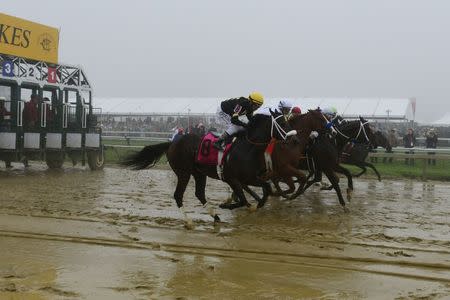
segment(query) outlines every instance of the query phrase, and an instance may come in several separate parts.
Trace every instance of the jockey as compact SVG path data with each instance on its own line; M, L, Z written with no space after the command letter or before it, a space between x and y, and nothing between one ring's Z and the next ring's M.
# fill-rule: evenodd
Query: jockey
M270 111L282 113L286 118L290 115L293 106L291 101L289 100L280 100L276 106L274 107L265 107L258 109L255 113L255 114L259 114L271 116Z
M327 119L334 125L339 125L346 121L339 115L338 116L337 109L334 107L327 107L323 109L322 108L322 112Z
M278 106L278 111L279 111L286 117L290 115L293 105L291 101L286 99L287 100L283 100L279 101Z
M300 115L302 113L300 107L296 106L292 108L291 113L293 115Z
M330 121L334 119L337 114L337 109L334 107L325 107L325 108L321 110L323 115Z
M233 135L245 129L247 124L238 119L239 117L244 115L250 120L254 111L258 109L263 104L264 100L263 95L257 92L253 92L247 97L233 98L228 100L222 101L217 111L216 115L218 122L228 127L218 140L214 143L214 147L220 150L224 149L225 144L231 142Z

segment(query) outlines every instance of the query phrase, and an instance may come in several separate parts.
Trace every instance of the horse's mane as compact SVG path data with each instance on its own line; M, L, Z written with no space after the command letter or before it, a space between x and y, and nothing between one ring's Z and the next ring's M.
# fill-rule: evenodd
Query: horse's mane
M256 130L259 128L263 128L270 118L271 116L264 115L260 114L255 114L250 118L248 123L247 126L247 132Z
M316 109L315 110L309 109L308 108L308 112L303 114L295 115L289 119L289 122L295 122L295 121L303 119L308 116L308 113L313 113L315 114L320 112L320 110Z
M354 127L355 125L359 127L360 125L360 124L359 120L350 120L352 121L348 121L338 126L339 129L341 130L345 130L351 127Z
M254 114L251 119L250 122L251 123L262 122L260 121L265 120L271 117L272 116L261 114Z

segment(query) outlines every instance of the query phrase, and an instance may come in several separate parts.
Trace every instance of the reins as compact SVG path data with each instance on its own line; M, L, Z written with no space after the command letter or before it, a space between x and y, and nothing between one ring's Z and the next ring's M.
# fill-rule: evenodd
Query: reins
M362 131L366 140L366 142L369 142L370 144L370 140L368 137L365 129L365 125L369 123L367 120L364 124L361 120L359 122L360 126L357 134L355 138L352 138L348 136L343 133L342 132L342 131L337 128L339 127L335 127L336 132L345 138L349 140L353 140L356 141L359 137Z
M267 142L255 142L250 140L248 136L248 131L246 134L246 139L250 144L260 146L267 145L271 142L274 137L274 128L276 129L278 133L282 138L284 140L280 140L276 139L275 143L285 142L287 138L287 133L281 126L277 121L280 117L284 117L284 115L280 115L276 117L271 116L271 137L269 141Z

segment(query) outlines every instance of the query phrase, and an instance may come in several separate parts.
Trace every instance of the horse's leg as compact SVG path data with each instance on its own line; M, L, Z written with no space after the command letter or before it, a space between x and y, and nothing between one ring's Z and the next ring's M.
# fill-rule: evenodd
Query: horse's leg
M195 175L194 173L195 185L195 194L198 199L199 199L203 206L214 219L215 222L220 222L220 218L219 217L215 212L214 207L213 207L207 202L205 194L205 190L207 177L206 175L200 173L196 173Z
M344 174L347 178L348 183L347 194L347 200L350 201L351 201L354 188L353 187L353 183L352 176L349 170L345 168L338 164L337 164L334 170L342 174Z
M305 174L301 171L297 169L293 168L294 175L297 179L297 182L299 182L299 186L293 195L290 196L289 199L294 199L298 197L299 195L303 193L305 189L304 190L305 185L307 182L307 178ZM295 185L294 188L295 190Z
M291 200L296 198L301 194L304 192L304 187L307 180L305 174L301 171L294 167L290 165L285 168L284 173L289 175L285 176L285 181L289 188L289 189L283 192L286 196L286 199L287 198ZM293 177L294 177L298 180L296 180L299 184L299 185L296 191L294 182ZM296 192L290 196L286 195L288 194L294 193L292 192Z
M218 206L221 208L229 209L233 209L244 206L250 206L250 205L247 200L243 191L242 185L236 180L231 180L226 182L229 184L233 191L239 199L239 203L224 203Z
M180 210L180 211L184 218L185 224L185 225L188 229L192 229L193 228L193 224L192 220L188 217L184 209L183 204L183 196L190 178L190 173L184 172L180 172L176 174L178 179L176 189L174 193L174 197L176 201L177 205Z
M250 188L249 186L245 185L243 187L244 191L245 191L251 195L258 203L261 201L261 197L259 197L259 195L251 189Z
M243 190L244 190L248 193L253 197L255 198L255 199L258 203L258 208L262 207L265 203L268 197L268 196L272 194L270 184L266 182L262 182L261 185L263 192L263 196L261 197L252 190L249 186L245 185L243 186Z
M379 173L373 164L366 162L365 161L365 165L369 167L375 172L377 176L379 181L381 181L381 177Z
M315 183L320 182L322 180L322 176L321 175L322 171L317 170L311 174L307 177L310 178L312 174L315 177L311 180L308 179L308 180L302 192L303 193L311 186Z
M288 197L286 196L285 196L279 184L280 182L279 180L273 179L272 181L274 184L276 190L277 191L272 194L272 195L276 197L282 196L286 198Z
M267 200L269 195L274 194L271 192L271 188L269 183L264 181L262 181L257 184L255 184L255 186L259 186L261 187L263 192L263 196L261 197L257 194L248 186L247 185L243 186L243 189L252 196L253 196L258 203L256 207L256 208L260 208L263 207ZM254 207L251 208L254 209Z
M337 194L339 201L345 212L348 212L348 208L347 208L344 200L342 194L339 184L339 180L338 176L334 173L332 169L325 169L324 172L327 177L330 181Z
M273 192L271 188L271 185L267 182L265 182L262 187L263 192L263 196L258 204L258 208L262 207L266 202L269 196L273 194Z
M359 177L365 173L366 173L367 170L365 166L365 162L360 163L359 161L358 163L354 164L361 169L363 170L359 173L353 176L355 177Z

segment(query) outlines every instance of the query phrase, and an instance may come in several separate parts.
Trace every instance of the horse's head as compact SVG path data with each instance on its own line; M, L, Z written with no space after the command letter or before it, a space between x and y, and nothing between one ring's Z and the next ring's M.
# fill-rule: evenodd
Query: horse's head
M359 120L349 121L341 125L336 127L336 131L338 132L338 138L344 139L345 142L350 141L357 143L366 144L370 144L374 146L376 143L374 133L374 131L368 121L361 117L360 116Z
M280 140L286 140L288 137L296 135L296 131L291 129L285 118L283 114L275 110L276 111L269 110L270 115L260 114L255 114L252 118L248 125L247 131L248 133L248 137L253 140L257 140L260 142L268 142L272 138Z
M315 110L308 110L308 112L304 114L295 116L290 119L289 122L292 127L296 129L300 133L304 133L307 137L313 131L322 132L330 130L332 131L334 130L331 123L328 121L319 109Z

